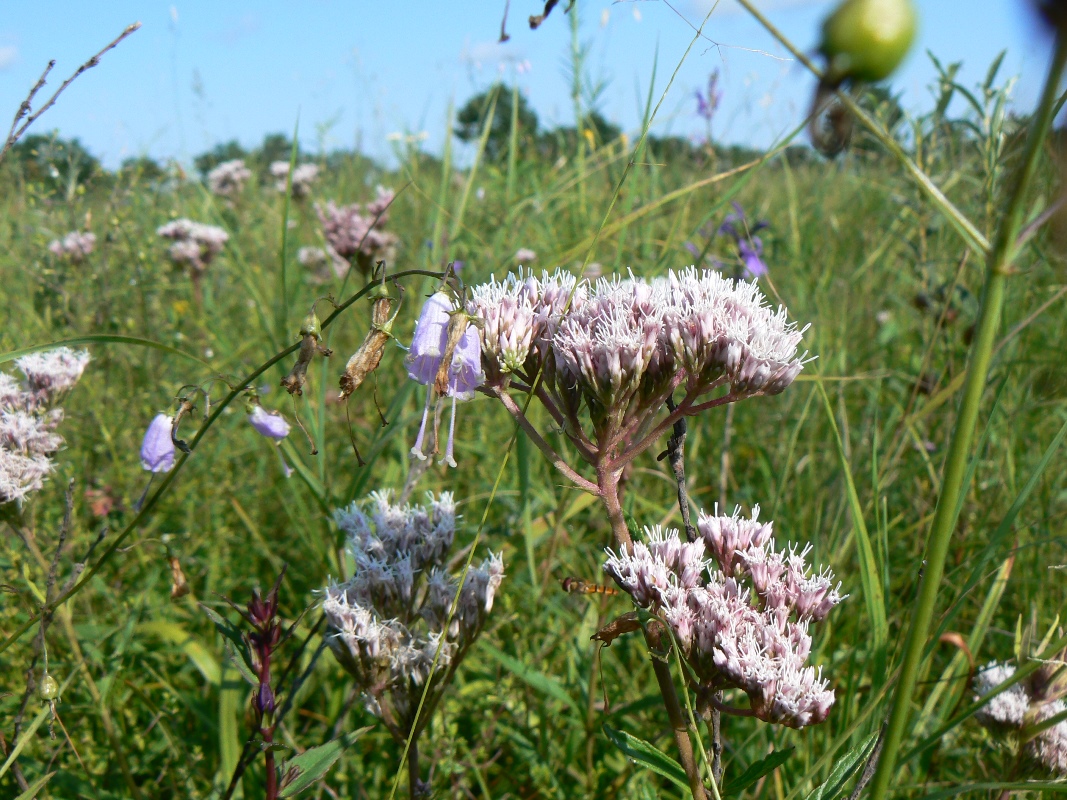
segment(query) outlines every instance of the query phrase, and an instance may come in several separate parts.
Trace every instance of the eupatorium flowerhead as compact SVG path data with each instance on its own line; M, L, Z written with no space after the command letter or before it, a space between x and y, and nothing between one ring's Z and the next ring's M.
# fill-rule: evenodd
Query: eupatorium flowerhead
M410 732L425 683L430 682L429 708L441 694L456 662L462 659L483 628L504 575L501 557L492 553L478 566L470 569L462 583L446 571L457 519L452 495L429 496L426 506L396 505L390 492L379 492L334 513L335 522L348 537L348 552L356 566L351 580L326 587L323 608L329 627L327 641L338 659L355 680L371 712L384 718L393 736L401 740ZM430 670L436 656L438 666L431 679Z
M631 552L616 554L609 550L604 569L638 606L659 614L669 627L696 676L709 688L735 687L747 693L754 716L766 721L799 728L825 720L835 698L819 669L805 665L811 650L810 624L843 599L838 588L823 586L833 580L831 572L823 571L815 587L804 559L805 550L774 551L769 526L733 517L710 516L701 512L702 538L694 542L682 542L677 531L645 528L647 542L635 542ZM785 565L771 577L754 578L752 566L761 560L778 559ZM817 588L819 592L817 604L808 595ZM706 549L714 558L705 559Z

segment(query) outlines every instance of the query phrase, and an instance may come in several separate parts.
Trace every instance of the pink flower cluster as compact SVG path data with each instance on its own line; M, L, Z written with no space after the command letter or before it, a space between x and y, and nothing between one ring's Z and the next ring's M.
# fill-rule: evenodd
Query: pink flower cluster
M316 164L306 163L294 167L292 178L292 198L299 200L303 199L310 195L312 185L319 175L319 168ZM289 163L285 161L275 161L270 164L270 173L275 179L275 189L279 192L284 193L288 184L289 174Z
M998 733L1019 732L1029 754L1050 771L1060 776L1067 776L1067 720L1062 720L1033 736L1026 735L1028 727L1037 725L1067 711L1067 705L1062 698L1067 692L1067 680L1061 675L1062 656L1051 660L1042 667L1004 689L988 700L974 716L984 726ZM975 674L973 681L976 701L996 691L1015 676L1015 666L992 662Z
M208 189L211 193L221 197L232 198L238 196L252 174L242 159L235 159L220 163L207 174Z
M42 353L35 353L16 360L16 365L24 375L22 382L7 373L0 373L0 505L22 500L29 494L42 488L44 480L53 468L51 457L63 444L63 439L55 431L63 417L63 410L54 406L79 380L89 360L88 352L75 352L66 347Z
M362 206L358 203L339 207L331 200L324 207L316 205L316 210L323 228L323 233L331 252L346 260L355 259L360 271L369 275L377 260L391 260L398 238L384 229L389 219L388 208L394 197L393 191L379 186L374 200Z
M703 687L713 692L726 688L741 689L748 697L753 715L763 720L796 728L825 721L835 697L819 668L805 665L813 644L808 626L825 618L843 598L828 569L813 575L804 559L810 548L775 550L772 523L759 523L757 506L751 519L734 516L710 516L701 512L698 528L701 537L691 543L680 540L676 530L646 529L649 542L635 544L632 552L611 552L603 568L639 605L656 613L669 625L681 651Z
M174 264L187 266L195 273L203 272L224 247L230 236L222 228L181 218L168 223L157 229L157 235L174 241L167 253Z
M348 551L356 565L352 579L326 587L323 608L330 630L327 641L341 664L356 680L372 713L398 722L400 735L406 735L415 721L415 713L434 658L440 647L438 665L431 682L430 707L484 626L504 574L501 556L491 554L480 566L469 571L462 586L446 569L455 534L456 516L452 494L429 495L427 506L395 505L389 492L379 492L334 514L338 527L348 535ZM448 616L458 591L459 601L450 623ZM384 702L390 705L389 714L381 713Z
M714 271L690 268L658 278L601 278L590 285L562 272L540 277L517 275L474 288L467 311L486 320L481 340L486 375L503 385L512 373L529 384L540 371L553 405L577 427L577 410L584 404L592 418L597 444L613 443L642 430L677 388L686 392L679 408L697 410L697 399L725 386L733 399L780 393L798 376L805 361L796 353L803 333L789 320L783 308L770 309L756 283L736 282Z
M53 240L48 247L49 251L56 256L67 260L73 263L80 263L92 253L95 247L96 237L92 232L71 231L60 239Z

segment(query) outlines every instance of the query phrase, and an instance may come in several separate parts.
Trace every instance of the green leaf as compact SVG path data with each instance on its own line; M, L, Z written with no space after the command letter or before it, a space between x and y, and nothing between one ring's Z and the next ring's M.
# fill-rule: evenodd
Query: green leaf
M212 609L200 602L200 607L214 623L218 631L225 639L224 648L227 655L245 680L252 685L258 685L259 681L251 666L251 661L247 646L239 630L235 625Z
M668 779L686 791L690 789L686 773L679 763L648 742L625 732L613 728L605 724L603 729L608 738L631 760Z
M283 763L279 768L279 798L291 797L310 786L328 771L350 745L372 728L365 727L344 735L322 745L308 749L303 753ZM295 770L292 777L287 779L291 770Z
M128 344L151 348L189 359L206 366L207 362L196 356L165 344L137 337L113 334L92 334L57 341L45 344L34 345L0 354L0 363L4 363L35 352L50 350L64 346L100 343Z
M886 675L885 664L888 628L881 574L863 516L863 510L858 495L830 401L821 380L817 384L822 397L836 446L846 486L852 520L855 531L863 592L871 627L872 676L882 676Z
M223 781L228 783L230 777L234 772L240 758L242 744L238 724L241 713L241 705L242 695L247 691L241 683L235 679L235 670L229 665L223 665L221 671L221 679L218 703L218 738L220 770ZM243 781L239 781L235 787L234 798L243 797Z
M807 796L807 800L834 800L840 793L845 783L853 774L860 763L866 761L881 732L877 731L872 734L860 745L839 758L824 783L819 786Z
M177 646L190 660L197 668L208 682L217 687L220 683L220 666L217 660L203 643L177 623L163 621L144 622L137 626L138 632L154 635Z
M32 783L28 787L25 791L20 794L15 800L35 800L37 794L49 781L57 772L53 771L46 774L38 778Z
M752 764L740 775L724 784L721 794L728 795L737 795L784 763L790 756L795 748L791 747L784 750L777 750L769 754L764 758Z
M561 701L577 713L581 713L577 703L557 680L538 671L490 645L483 643L480 648L507 669L533 688Z

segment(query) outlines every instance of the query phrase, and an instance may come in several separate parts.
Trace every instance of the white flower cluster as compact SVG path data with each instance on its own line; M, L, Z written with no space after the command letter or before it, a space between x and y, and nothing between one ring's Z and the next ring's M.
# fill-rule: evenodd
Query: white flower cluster
M221 197L232 198L238 196L252 174L241 158L218 163L207 175L208 188L211 193Z
M78 382L90 358L87 352L75 352L66 347L42 353L35 353L16 360L16 365L24 375L22 382L7 373L0 373L0 506L23 499L30 493L41 489L44 480L53 468L51 457L63 444L63 439L55 431L64 416L62 410L53 405Z
M428 495L428 506L394 505L390 492L377 492L364 501L335 512L335 522L348 536L348 550L357 565L350 581L326 587L323 608L330 630L328 641L339 661L356 680L372 713L397 723L399 733L406 736L415 722L415 714L436 653L441 651L431 685L430 702L444 690L447 680L482 629L504 575L502 557L491 554L479 567L469 570L461 590L458 581L445 571L454 538L456 518L452 494ZM449 615L458 590L458 604L449 624ZM390 706L385 714L381 706L386 703Z
M637 605L660 614L670 627L681 650L702 685L711 689L738 688L747 693L753 713L762 720L797 728L824 721L835 699L819 668L805 665L813 644L808 626L825 618L832 608L844 599L828 570L811 575L805 558L810 546L798 551L794 545L783 551L775 550L771 523L759 523L757 506L751 519L701 514L698 526L701 537L693 542L682 542L677 531L646 528L648 543L635 543L632 553L610 554L603 568L633 599Z
M788 320L784 308L770 309L756 283L735 282L712 270L689 268L655 279L604 277L589 285L564 272L525 278L521 273L474 288L467 311L486 320L482 335L484 368L491 379L514 373L528 382L543 368L544 382L556 405L572 416L584 400L601 442L628 425L635 430L658 410L676 388L686 392L685 404L693 405L699 397L725 385L736 398L780 393L796 378L805 363L797 351L803 332ZM550 344L554 358L545 359Z
M974 716L984 726L999 733L1010 731L1024 731L1028 725L1037 725L1067 711L1062 695L1067 688L1063 684L1063 678L1055 676L1062 659L1054 660L994 696ZM1029 754L1051 771L1061 776L1067 776L1067 720L1062 720L1032 737L1024 737ZM973 684L975 702L1015 676L1015 666L992 662L975 674Z
M323 233L331 252L346 260L355 258L362 272L369 274L377 260L392 260L395 247L398 240L397 236L383 229L389 218L388 209L395 196L393 191L379 186L374 200L362 206L358 203L339 207L332 201L327 202L326 207L316 206L316 210L323 228Z
M97 237L91 232L72 231L60 239L53 240L49 246L49 251L54 255L74 263L81 263L87 256L93 252Z
M292 178L292 198L297 199L304 199L310 194L311 186L317 178L319 173L319 168L316 164L306 163L294 167ZM289 176L289 163L285 161L275 161L270 164L270 173L275 179L275 189L283 194L286 190Z
M201 273L222 250L230 236L222 228L181 218L168 223L157 229L157 235L174 241L169 248L168 255L176 265L186 265L196 273Z

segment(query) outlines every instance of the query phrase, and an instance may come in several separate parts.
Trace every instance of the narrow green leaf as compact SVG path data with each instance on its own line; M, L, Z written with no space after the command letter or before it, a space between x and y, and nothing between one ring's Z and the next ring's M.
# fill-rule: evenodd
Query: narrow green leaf
M324 776L349 746L372 728L365 727L341 736L322 745L308 749L303 753L285 762L278 768L280 789L278 798L288 798L311 786L314 782ZM295 770L288 782L287 778L291 770Z
M28 787L25 791L20 794L15 800L35 800L37 794L50 780L57 772L53 771L46 774L38 778L32 783Z
M218 740L221 778L227 784L235 770L239 760L242 746L238 724L242 696L247 691L242 683L236 679L236 670L228 664L222 664L218 705ZM243 797L243 781L239 781L235 789L234 798Z
M846 484L850 509L857 541L861 581L871 627L872 669L872 678L880 684L885 675L885 663L888 629L881 575L864 519L862 509L829 398L820 379L817 384L824 403Z
M581 713L577 703L557 680L538 671L507 654L490 645L483 643L479 648L492 657L508 670L533 688L562 702L576 712Z
M251 660L247 645L238 629L232 623L201 602L200 607L214 623L218 631L225 639L224 648L227 655L245 680L252 685L258 684L258 679L251 667Z
M195 361L206 366L207 362L196 356L165 344L137 337L113 334L92 334L56 341L51 343L28 346L0 354L0 363L4 363L35 352L50 350L65 346L74 346L86 344L128 344L155 349Z
M872 733L862 744L840 757L824 782L808 795L807 800L835 800L839 795L845 784L856 770L859 764L866 761L878 738L880 731Z
M631 760L666 778L688 792L690 787L685 771L677 761L662 752L648 742L625 732L615 729L605 724L603 729L608 738Z
M762 759L752 764L740 775L725 783L722 789L722 793L728 796L737 795L754 784L761 778L771 772L785 762L796 748L790 747L784 750L775 750Z

